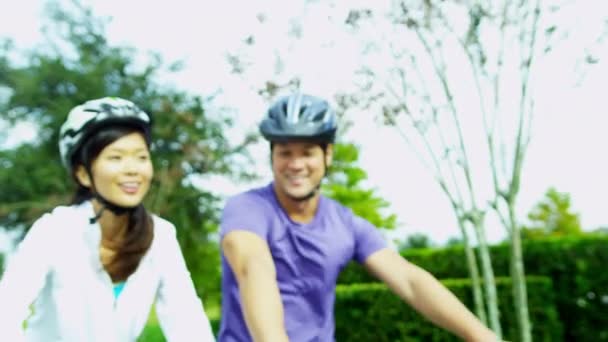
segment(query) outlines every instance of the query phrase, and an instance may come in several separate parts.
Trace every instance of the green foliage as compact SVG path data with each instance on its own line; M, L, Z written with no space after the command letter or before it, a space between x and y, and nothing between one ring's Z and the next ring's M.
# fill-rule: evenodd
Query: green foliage
M416 233L408 235L403 241L398 243L398 249L401 251L407 249L424 248L428 248L432 246L432 242L428 236L422 233Z
M353 144L335 144L334 150L333 162L330 169L327 183L323 185L322 190L325 195L352 209L355 214L367 220L377 227L387 229L392 229L396 227L396 215L392 214L386 215L382 212L391 205L385 200L377 196L374 189L364 189L361 183L367 179L367 175L364 170L357 166L359 155L357 147Z
M446 247L463 246L464 246L464 242L462 238L458 237L450 237L446 243Z
M588 235L594 235L602 237L608 237L608 227L599 227L594 230L589 232Z
M0 253L0 279L1 279L4 269L4 254Z
M60 163L57 143L59 128L72 107L89 99L107 96L120 96L131 100L152 114L154 122L152 154L155 167L155 179L145 203L149 210L172 221L178 229L178 237L197 288L204 300L219 292L219 260L216 242L210 238L218 228L219 198L214 193L194 187L191 182L192 178L215 174L240 178L251 178L242 165L246 159L245 148L253 139L247 136L239 145L229 142L224 133L232 124L232 119L220 113L212 115L205 110L205 100L176 89L163 87L158 80L160 74L166 71L162 59L153 53L148 62L136 61L139 56L133 48L109 45L104 34L105 22L77 4L70 11L51 2L47 9L50 25L46 30L48 39L43 46L26 53L27 57L20 65L12 64L9 56L15 53L8 42L0 52L0 88L8 91L8 97L0 99L0 120L11 125L22 122L36 123L38 131L34 141L0 150L0 226L11 228L27 227L43 213L58 205L69 203L74 186L69 175Z
M531 225L522 229L522 234L523 238L535 238L549 236L558 236L582 234L580 219L578 214L571 212L571 202L569 194L558 192L555 188L550 188L545 194L544 199L537 204L528 215Z
M166 340L163 334L161 327L157 324L148 324L144 329L139 337L137 341L140 342L166 342Z
M167 342L163 334L162 330L158 324L158 323L147 324L145 328L142 333L138 339L138 342ZM211 326L213 331L216 337L219 330L219 319L210 319Z
M564 341L608 341L608 317L605 313L608 308L608 274L605 270L608 263L608 236L601 236L558 237L530 240L523 242L525 271L529 275L545 276L552 279L559 320L564 324ZM420 266L439 278L468 278L464 250L461 246L441 249L420 249L403 251L402 255L411 262ZM510 254L509 245L491 246L492 262L496 276L509 276ZM352 263L340 274L339 283L346 284L375 282L357 263ZM536 297L537 293L529 289L528 294L530 298ZM512 311L510 307L506 308L500 312Z
M336 341L375 341L379 342L416 341L460 341L454 335L437 327L428 321L415 311L404 303L383 284L354 284L338 286L335 306L336 336ZM530 294L529 303L531 318L534 324L532 333L535 341L562 341L562 328L558 320L554 302L551 279L547 277L527 277L527 284ZM498 278L496 283L502 315L501 319L504 330L505 340L517 341L516 319L513 310L508 310L508 306L512 303L511 281L507 278ZM453 279L441 281L444 285L458 297L468 307L473 307L471 283L468 279Z

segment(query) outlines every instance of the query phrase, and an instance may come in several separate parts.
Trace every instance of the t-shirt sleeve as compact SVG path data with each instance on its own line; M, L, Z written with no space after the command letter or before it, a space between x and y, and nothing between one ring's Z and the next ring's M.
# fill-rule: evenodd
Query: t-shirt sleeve
M386 241L378 229L368 221L353 214L353 227L355 235L355 250L354 257L357 262L362 263L373 253L387 247L388 245Z
M223 209L220 224L220 239L230 232L237 230L244 230L255 234L266 240L269 227L268 210L264 199L256 195L248 193L243 193L228 199Z

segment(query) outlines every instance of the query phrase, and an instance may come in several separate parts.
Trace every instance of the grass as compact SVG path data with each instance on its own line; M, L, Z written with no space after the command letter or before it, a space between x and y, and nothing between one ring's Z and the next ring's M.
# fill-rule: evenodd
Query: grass
M142 333L138 339L138 342L167 342L160 327L158 321L155 309L156 308L152 307L147 323ZM216 306L205 307L205 310L210 320L217 320L220 314L220 308L217 304Z
M140 336L137 341L140 342L166 342L166 339L165 339L161 329L157 324L149 324L148 323Z
M152 307L147 323L142 333L138 339L138 342L167 342L158 323L156 312L154 307Z

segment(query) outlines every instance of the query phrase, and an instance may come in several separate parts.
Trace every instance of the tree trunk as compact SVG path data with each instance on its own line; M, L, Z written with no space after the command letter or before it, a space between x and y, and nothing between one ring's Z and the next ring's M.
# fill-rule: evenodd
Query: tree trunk
M532 340L528 308L527 292L525 278L525 273L523 261L523 250L521 244L521 238L520 231L515 218L514 206L512 202L508 202L509 214L511 237L510 241L511 245L511 269L512 287L514 299L514 303L521 342L531 342Z
M502 331L500 323L500 315L498 307L498 303L495 279L488 246L483 229L481 221L479 218L474 218L473 223L479 244L479 253L482 266L482 273L484 282L484 286L488 309L489 319L489 327L497 334L499 338L502 338Z
M463 219L458 218L460 230L461 230L469 274L472 282L472 287L475 310L475 312L479 319L486 325L488 322L484 302L479 273L479 269L475 255L468 238Z

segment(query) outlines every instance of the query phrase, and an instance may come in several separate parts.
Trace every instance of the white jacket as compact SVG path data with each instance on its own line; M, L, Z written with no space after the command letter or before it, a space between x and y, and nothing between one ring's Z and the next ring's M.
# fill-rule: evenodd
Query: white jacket
M137 340L145 325L151 308L155 300L158 320L168 342L215 341L208 318L196 293L175 235L175 227L164 219L154 216L154 241L137 269L127 280L120 296L115 300L111 279L101 264L99 253L101 233L98 223L90 224L88 219L94 215L92 203L86 202L78 206L58 207L36 221L9 261L0 284L0 341L63 342L132 342ZM27 318L27 329L23 332L22 323Z

